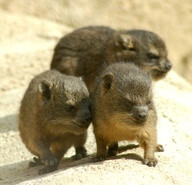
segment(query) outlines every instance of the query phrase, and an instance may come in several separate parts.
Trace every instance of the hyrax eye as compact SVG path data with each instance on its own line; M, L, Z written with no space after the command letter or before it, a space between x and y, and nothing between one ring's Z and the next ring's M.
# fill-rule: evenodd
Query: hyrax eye
M137 50L133 47L129 48L128 47L129 51L137 52L135 51Z
M148 100L147 105L149 105L153 102L149 101Z
M130 107L136 105L136 103L132 101L128 100L125 101L125 106L129 108Z
M75 106L71 105L69 105L66 107L66 111L69 112L74 112L76 110Z
M149 59L150 58L152 60L158 60L160 57L159 56L152 53L148 53L147 55Z

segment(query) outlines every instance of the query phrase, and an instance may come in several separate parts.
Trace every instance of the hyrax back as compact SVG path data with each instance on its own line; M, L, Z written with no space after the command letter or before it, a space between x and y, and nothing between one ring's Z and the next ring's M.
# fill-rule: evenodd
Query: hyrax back
M153 80L157 80L163 78L171 68L171 64L167 58L167 50L166 46L164 42L159 36L154 33L148 31L142 30L116 31L108 27L96 26L92 26L88 27L85 27L74 31L67 35L62 38L56 46L54 52L53 58L51 64L51 69L56 69L63 73L78 76L83 76L83 77L90 92L93 90L93 85L96 75L97 77L104 67L112 63L119 61L123 61L127 62L131 61L138 65L141 68L147 71L151 72Z
M34 158L34 162L31 162L30 165L46 164L45 168L39 171L39 173L46 173L55 170L66 151L72 146L74 146L76 150L76 158L85 157L86 155L86 150L84 147L87 135L87 129L91 121L91 116L89 108L90 104L90 100L88 91L82 79L76 77L64 75L54 70L49 70L38 75L32 80L21 102L19 117L19 129L21 138L28 150L39 158Z
M65 74L72 75L81 76L85 73L89 66L90 61L93 65L97 65L93 63L95 62L91 62L92 57L95 56L100 55L101 51L103 51L104 47L105 44L115 30L111 29L112 28L101 26L87 26L89 27L84 27L76 30L68 34L62 38L60 40L56 46L54 50L54 53L51 64L51 69L55 69ZM81 65L81 64L85 64L86 66Z
M128 141L137 140L144 149L144 158L145 164L151 166L155 166L157 162L155 158L154 153L156 149L157 142L156 133L156 126L157 118L155 108L153 104L152 95L152 84L150 76L145 72L133 64L125 63L115 63L117 64L112 64L104 70L97 80L94 93L93 92L92 112L94 131L95 136L97 145L97 158L101 160L106 158L107 147L119 141L128 140Z

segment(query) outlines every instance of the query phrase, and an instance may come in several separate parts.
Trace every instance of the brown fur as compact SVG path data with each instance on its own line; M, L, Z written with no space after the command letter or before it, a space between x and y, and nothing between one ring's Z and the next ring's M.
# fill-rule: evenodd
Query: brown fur
M144 163L150 166L155 166L157 162L154 153L156 149L157 143L156 127L157 117L155 109L152 98L152 92L151 81L150 76L136 66L132 64L120 63L115 63L117 64L112 64L104 70L97 80L96 86L93 95L92 111L94 130L97 146L97 159L102 160L106 158L107 154L107 148L116 143L125 140L130 141L137 140L144 149Z
M167 50L166 46L164 42L159 36L154 33L148 31L142 30L116 31L108 27L98 26L92 26L88 27L85 27L74 31L63 37L58 43L55 48L53 58L51 64L51 69L55 69L63 73L78 76L82 76L89 90L89 92L93 92L94 81L95 79L103 69L110 64L119 61L129 62L131 61L133 62L143 69L150 72L154 80L158 80L164 77L171 68L171 64L167 57Z
M39 171L40 174L50 172L56 169L63 156L70 147L74 146L76 150L76 159L86 156L86 150L84 146L87 136L87 128L91 121L91 116L89 108L90 104L90 100L88 91L83 81L76 77L63 75L55 70L50 70L36 76L31 82L27 90L26 91L21 104L19 116L19 129L21 138L28 150L39 158L34 158L34 162L30 162L30 166L34 166L42 164L46 164L46 167Z

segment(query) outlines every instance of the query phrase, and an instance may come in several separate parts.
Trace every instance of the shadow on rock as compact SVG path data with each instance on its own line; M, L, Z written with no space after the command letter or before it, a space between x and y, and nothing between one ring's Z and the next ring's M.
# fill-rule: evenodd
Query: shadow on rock
M71 158L67 158L62 160L60 163L58 170L54 171L54 172L43 175L39 175L38 172L43 166L31 167L29 169L28 165L30 161L29 160L16 163L12 163L7 165L1 166L0 167L0 184L5 184L14 185L21 182L32 180L40 179L48 175L54 175L54 174L69 168L72 167L83 165L90 163L91 163L93 156L89 156L80 160L75 161Z
M4 117L0 117L0 133L4 133L10 131L18 131L18 114L12 114Z
M31 160L23 161L2 166L0 166L0 184L6 184L13 185L22 182L31 180L40 179L48 175L53 175L64 170L68 169L72 167L86 166L98 164L99 163L93 163L93 161L96 155L94 154L93 154L85 158L78 160L74 160L71 158L66 158L64 159L60 162L58 170L55 171L51 173L43 175L39 175L38 172L43 166L41 165L42 166L33 167L29 168L28 165ZM112 160L126 158L124 159L142 161L144 160L137 154L133 153L127 153L129 154L124 154L109 158L106 159L108 160ZM137 146L139 145L127 145L129 146L120 147L120 151L130 150L130 149L139 147Z

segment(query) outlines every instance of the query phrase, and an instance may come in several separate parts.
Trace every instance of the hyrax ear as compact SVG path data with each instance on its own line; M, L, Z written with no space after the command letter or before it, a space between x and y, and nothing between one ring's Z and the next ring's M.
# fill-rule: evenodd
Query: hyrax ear
M111 89L111 87L114 81L114 77L113 74L106 74L103 78L103 87L107 90Z
M53 85L51 82L50 82L46 80L44 80L40 83L39 87L39 91L44 101L45 100L50 100L52 92L51 93Z
M121 42L124 47L128 49L133 49L134 48L133 37L131 35L127 34L121 34L120 37Z

